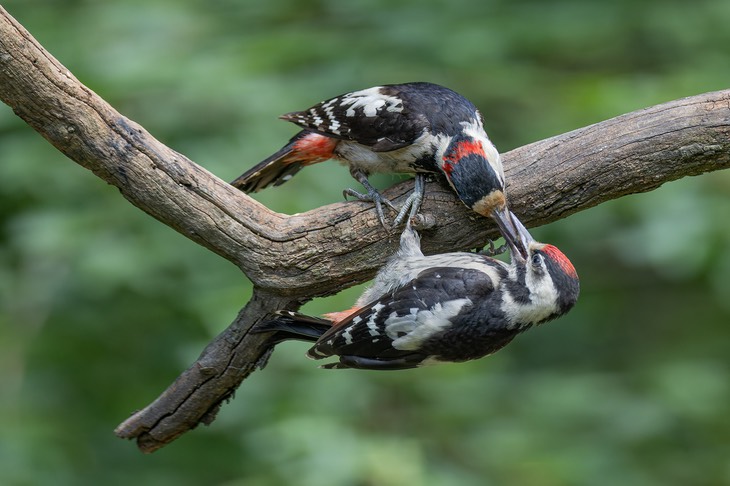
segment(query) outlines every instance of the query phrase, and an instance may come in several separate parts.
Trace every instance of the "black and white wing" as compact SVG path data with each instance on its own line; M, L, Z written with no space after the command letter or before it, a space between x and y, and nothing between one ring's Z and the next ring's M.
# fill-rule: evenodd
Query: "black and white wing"
M308 355L316 360L337 355L341 361L325 367L376 369L403 369L416 367L430 358L439 359L439 339L448 334L452 327L460 325L460 318L472 308L474 304L494 291L494 286L490 276L479 270L457 267L439 267L426 270L406 285L366 306L324 334L309 351Z
M478 118L476 108L466 99L449 89L435 84L418 82L395 85L384 85L344 94L322 102L307 110L287 114L280 117L306 129L331 137L353 141L369 147L376 152L392 151L409 145L426 131L448 134L462 128L458 123Z

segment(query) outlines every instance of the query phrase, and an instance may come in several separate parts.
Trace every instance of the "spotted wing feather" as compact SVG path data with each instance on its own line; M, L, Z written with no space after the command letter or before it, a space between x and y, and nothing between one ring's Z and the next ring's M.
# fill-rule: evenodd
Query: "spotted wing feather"
M386 85L348 93L322 102L307 110L286 114L281 117L304 128L332 137L354 141L370 147L374 152L385 152L408 146L426 130L434 133L455 134L462 128L459 122L479 119L478 111L469 101L448 88L429 83L418 83Z
M395 93L387 94L384 87L375 87L342 95L322 102L305 111L295 112L284 115L281 118L318 133L336 138L352 141L368 146L375 151L390 151L409 145L423 129L425 124L421 116L411 114L410 110L406 110L402 100Z
M353 359L374 360L382 364L392 361L401 362L402 366L392 367L388 369L414 368L422 361L438 352L437 346L431 348L429 342L448 332L449 328L459 324L459 316L472 307L473 303L483 298L495 290L491 278L483 272L473 269L444 267L425 270L406 285L368 305L323 335L309 351L309 356L316 359L337 355L342 356L339 367L346 367Z

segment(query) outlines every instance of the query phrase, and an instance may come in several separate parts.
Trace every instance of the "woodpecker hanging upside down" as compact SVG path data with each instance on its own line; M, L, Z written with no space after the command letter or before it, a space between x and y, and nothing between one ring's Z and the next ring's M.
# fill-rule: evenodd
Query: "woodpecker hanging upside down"
M506 202L504 176L499 154L484 130L482 116L472 103L452 90L431 83L415 82L403 84L379 86L349 93L324 101L307 110L286 114L280 117L304 128L281 149L230 183L245 192L255 192L269 186L283 184L305 166L333 159L349 166L351 175L365 187L367 195L347 188L343 194L374 202L380 222L385 226L382 204L396 208L367 181L370 173L416 173L417 186L399 212L394 224L400 224L411 207L409 218L416 214L423 196L423 173L443 174L464 203L479 214L495 218L503 226L510 223Z
M534 241L522 224L510 213L516 233L507 233L506 240L511 252L510 264L483 255L462 252L423 256L418 236L408 224L401 237L400 249L379 272L372 285L358 300L351 310L326 315L330 319L321 319L287 311L279 311L274 319L260 325L255 332L273 331L271 345L291 339L315 342L307 354L309 358L318 359L339 356L339 361L327 364L323 368L351 368L381 370L408 369L439 362L459 362L480 358L501 349L517 335L533 326L561 316L573 308L579 293L579 280L573 265L557 247Z

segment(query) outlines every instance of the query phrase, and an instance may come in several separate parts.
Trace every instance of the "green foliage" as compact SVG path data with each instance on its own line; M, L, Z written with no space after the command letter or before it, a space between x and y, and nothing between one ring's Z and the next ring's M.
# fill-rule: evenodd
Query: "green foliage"
M267 369L248 379L211 427L198 429L150 457L112 435L113 426L157 396L198 354L205 344L233 319L250 294L250 285L234 267L133 208L113 189L60 155L5 107L0 107L0 431L0 484L66 484L385 485L420 484L621 485L716 484L729 483L730 322L730 174L719 172L671 183L654 192L610 202L535 231L536 238L556 243L571 257L583 280L579 305L565 318L527 333L497 355L477 362L405 372L321 371L303 356L305 345L292 343L279 347ZM296 130L275 117L339 93L382 83L425 80L444 84L468 96L483 110L490 135L501 151L659 102L729 87L730 3L723 1L449 1L219 1L121 0L116 2L13 0L4 6L83 82L165 142L228 181L279 147ZM303 211L341 199L341 189L354 184L345 170L331 163L305 170L282 190L268 189L256 197L279 212ZM349 307L358 290L308 304L304 309L314 314Z

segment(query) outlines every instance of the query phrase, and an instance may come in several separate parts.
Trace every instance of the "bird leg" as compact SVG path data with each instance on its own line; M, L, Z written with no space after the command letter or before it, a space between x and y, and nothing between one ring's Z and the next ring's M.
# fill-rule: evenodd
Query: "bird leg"
M409 222L417 215L424 197L425 179L425 175L419 173L415 175L414 190L408 197L400 209L393 223L394 228L395 227L399 226L403 221L407 213Z
M352 176L366 188L367 194L360 193L350 188L343 190L343 197L351 196L361 201L366 201L373 202L375 206L377 215L382 225L387 229L389 228L385 221L382 205L386 205L395 211L398 211L392 203L386 198L381 195L379 191L370 184L366 174L359 170L351 171Z

